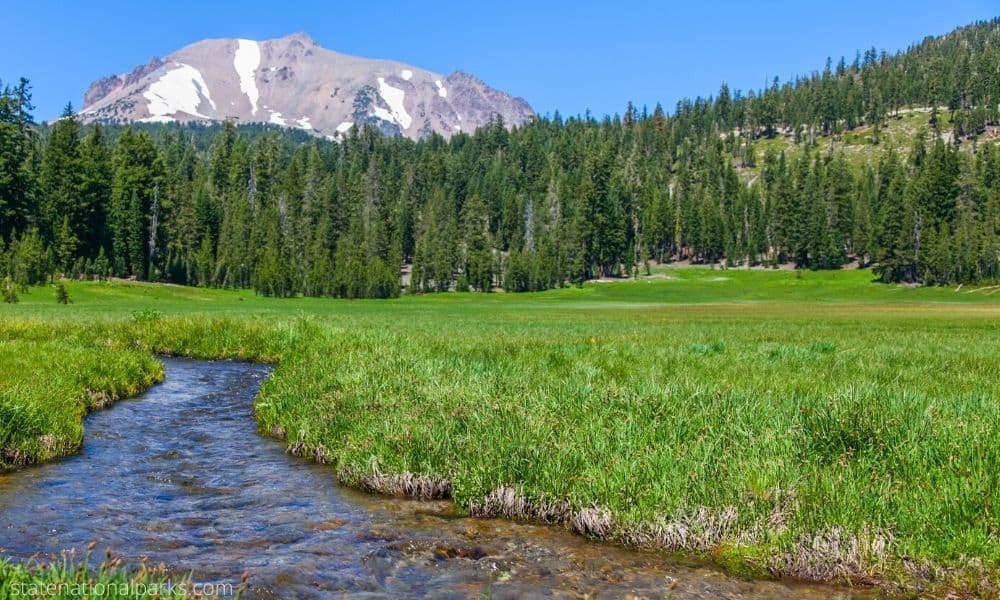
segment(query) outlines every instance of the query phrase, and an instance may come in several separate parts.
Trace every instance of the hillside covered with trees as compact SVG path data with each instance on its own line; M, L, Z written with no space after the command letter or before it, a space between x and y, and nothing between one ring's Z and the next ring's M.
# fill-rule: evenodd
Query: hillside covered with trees
M58 274L73 277L116 276L203 286L246 287L275 296L391 297L401 293L401 272L410 271L410 291L481 290L536 291L605 276L632 276L656 262L676 261L831 269L853 263L873 266L883 281L940 284L987 282L1000 279L1000 147L994 141L1000 118L1000 19L965 27L893 55L871 49L805 77L744 94L722 87L716 96L682 101L672 110L627 108L623 115L605 118L549 116L509 131L500 120L473 133L415 141L382 135L366 125L339 144L264 127L192 126L81 127L68 107L63 118L45 127L33 123L29 82L4 86L0 98L0 278L12 285L32 285ZM902 110L927 107L932 117L905 152L880 144L880 137ZM869 162L850 161L831 141L860 128L871 132ZM780 135L792 140L795 151L773 151L765 142Z

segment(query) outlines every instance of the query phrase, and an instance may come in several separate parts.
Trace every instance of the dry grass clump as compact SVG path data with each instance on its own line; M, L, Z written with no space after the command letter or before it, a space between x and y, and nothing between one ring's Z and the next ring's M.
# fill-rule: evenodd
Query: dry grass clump
M502 486L485 495L481 500L473 500L469 506L469 513L473 516L485 518L502 518L524 520L532 520L550 524L560 524L568 522L571 518L573 513L570 504L566 500L557 501L546 501L532 500L513 487Z
M406 472L395 474L370 473L364 474L355 474L351 469L343 469L338 474L338 480L355 486L365 491L381 494L421 500L451 499L452 489L450 481L442 479Z
M887 572L892 555L890 551L894 541L892 534L884 531L864 531L859 534L854 534L835 527L823 531L799 536L785 552L769 560L769 570L778 575L820 581L846 581L865 584L876 583L883 574Z

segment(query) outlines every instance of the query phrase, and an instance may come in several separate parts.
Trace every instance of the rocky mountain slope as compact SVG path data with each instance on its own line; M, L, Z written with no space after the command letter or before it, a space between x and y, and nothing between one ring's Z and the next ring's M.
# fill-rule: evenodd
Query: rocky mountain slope
M233 120L239 123L264 122L302 129L332 138L346 134L355 124L372 123L387 134L400 134L416 139L436 132L447 137L459 131L471 132L499 114L507 125L523 124L535 114L527 102L492 88L468 73L457 71L445 76L394 61L359 58L324 49L304 33L271 40L221 39L200 41L162 59L157 58L124 74L109 76L94 82L86 92L80 118L87 122L179 122Z

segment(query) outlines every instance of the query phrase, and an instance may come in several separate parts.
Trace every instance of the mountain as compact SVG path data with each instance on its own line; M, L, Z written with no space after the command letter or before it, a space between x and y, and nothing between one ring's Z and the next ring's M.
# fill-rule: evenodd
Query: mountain
M306 34L300 33L281 38L259 42L245 39L219 39L196 42L162 59L155 58L125 74L109 76L94 82L86 92L80 118L86 122L129 122L210 121L265 122L302 129L332 138L345 134L354 124L371 123L388 135L398 134L417 139L436 132L446 137L460 131L472 132L498 114L510 126L525 123L535 115L526 101L490 87L474 76L459 70L445 76L394 61L367 59L341 54L321 47Z

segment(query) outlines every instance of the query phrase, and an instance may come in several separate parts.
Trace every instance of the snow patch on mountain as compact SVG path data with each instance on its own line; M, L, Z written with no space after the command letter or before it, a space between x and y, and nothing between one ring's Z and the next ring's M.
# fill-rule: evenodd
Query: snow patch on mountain
M339 124L336 128L337 132L342 134L347 132L356 125L353 121L346 121Z
M198 112L198 107L207 99L213 110L217 107L211 97L209 89L200 71L192 66L181 63L175 63L175 67L167 71L157 80L151 83L143 95L149 102L148 107L149 117L142 119L151 122L163 122L173 120L173 115L179 112L201 118L209 118Z
M405 94L404 90L392 86L387 83L383 77L378 77L379 91L380 95L389 107L389 112L377 107L374 114L381 119L397 122L404 130L409 129L412 122L412 118L407 112L404 105Z
M281 112L271 111L269 121L270 123L285 126L288 124L283 117Z
M443 84L440 80L435 80L435 84L438 89L438 95L443 98L447 98L447 91Z
M256 84L255 72L259 66L261 57L260 46L255 40L239 39L233 62L236 71L239 77L241 91L248 97L252 108L252 115L256 115L258 108L259 91Z
M401 76L403 80L409 81L412 77L413 75L413 71L409 69L403 69L401 72Z
M313 128L310 122L310 117L304 116L296 121L300 128L310 130Z
M373 116L379 119L392 123L396 122L395 118L391 112L381 107L374 107L372 112Z

